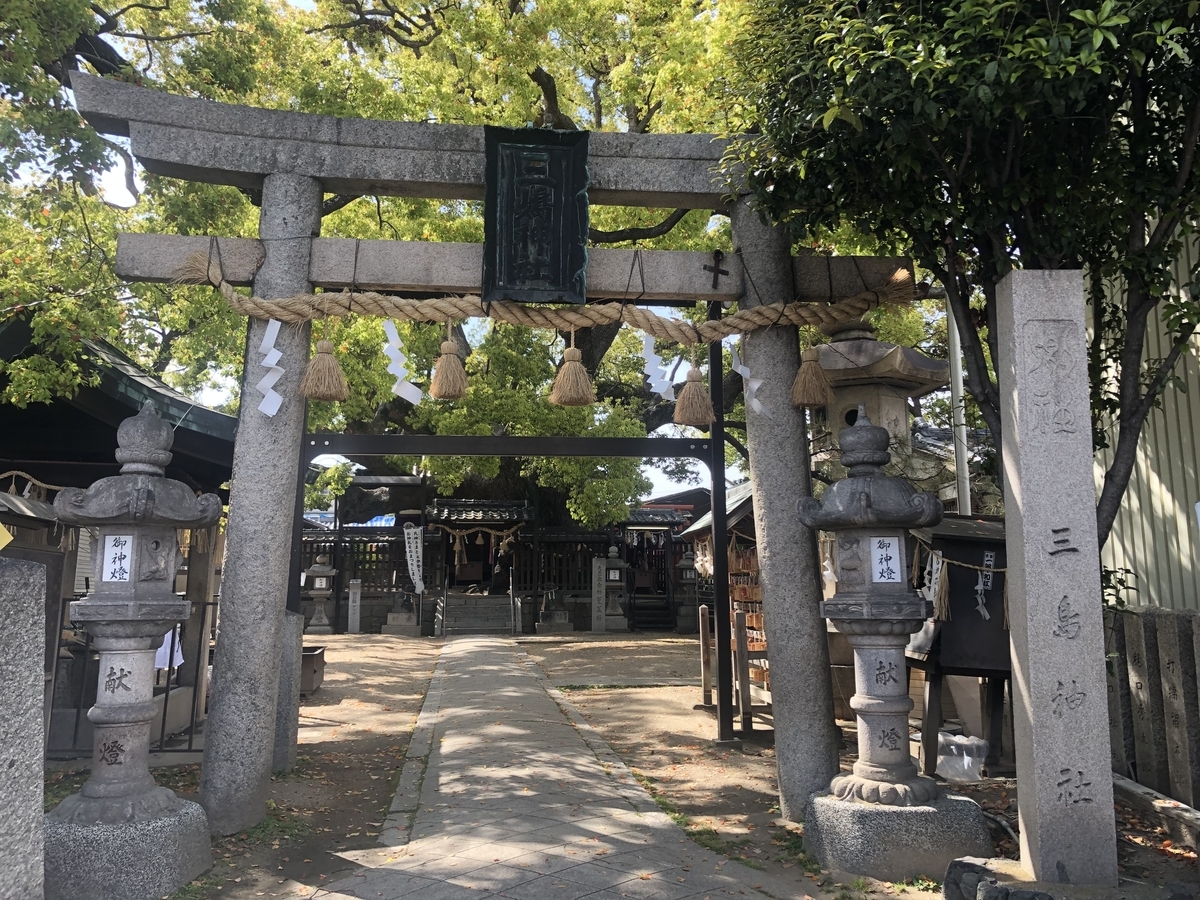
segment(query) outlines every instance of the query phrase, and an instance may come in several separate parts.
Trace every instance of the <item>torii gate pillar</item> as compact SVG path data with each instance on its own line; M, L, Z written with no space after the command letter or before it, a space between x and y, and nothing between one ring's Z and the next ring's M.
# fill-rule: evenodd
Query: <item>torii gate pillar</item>
M302 626L285 615L295 514L294 467L300 454L307 405L298 388L309 357L311 324L281 328L275 343L284 373L274 389L283 397L278 411L271 417L257 409L261 396L254 388L264 373L259 350L268 323L250 318L231 482L218 639L199 794L214 833L231 835L264 819L276 738L277 700L286 703L282 740L294 745L292 685L280 682L281 646L287 654L298 653L298 643L291 632ZM322 187L318 179L294 174L271 174L264 179L259 231L266 255L254 281L255 295L277 299L312 291L308 279L312 238L320 234ZM290 756L292 747L277 748Z
M821 581L814 534L797 519L798 500L812 495L807 425L804 410L793 407L790 397L791 382L800 362L796 327L763 328L743 337L744 362L765 380L756 394L765 412L746 407L747 438L765 622L767 630L781 811L784 818L797 820L802 817L810 794L825 788L838 769L838 737L833 713L826 626L820 615ZM731 210L733 241L746 272L740 304L745 308L792 300L795 292L789 242L784 228L766 225L744 197Z

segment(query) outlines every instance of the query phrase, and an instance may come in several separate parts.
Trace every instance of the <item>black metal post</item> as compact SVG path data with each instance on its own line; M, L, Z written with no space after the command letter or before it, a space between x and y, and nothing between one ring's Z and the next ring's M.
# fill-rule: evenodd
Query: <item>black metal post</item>
M711 505L713 553L713 599L717 654L717 697L718 741L734 741L733 718L733 678L731 648L732 634L730 614L728 559L726 552L727 540L725 466L724 452L723 353L721 341L714 341L709 346L709 386L715 417L710 434ZM722 312L721 302L709 302L708 318L711 322L720 319Z

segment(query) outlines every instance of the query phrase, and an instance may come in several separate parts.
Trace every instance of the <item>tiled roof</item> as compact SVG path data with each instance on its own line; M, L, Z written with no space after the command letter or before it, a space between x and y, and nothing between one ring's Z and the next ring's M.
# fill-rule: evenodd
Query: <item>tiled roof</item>
M631 510L625 524L633 527L650 525L663 526L672 526L685 524L688 520L681 512L671 509L656 509L643 507Z
M449 500L438 499L425 510L428 522L478 524L490 524L524 522L533 520L533 510L527 503L511 501Z

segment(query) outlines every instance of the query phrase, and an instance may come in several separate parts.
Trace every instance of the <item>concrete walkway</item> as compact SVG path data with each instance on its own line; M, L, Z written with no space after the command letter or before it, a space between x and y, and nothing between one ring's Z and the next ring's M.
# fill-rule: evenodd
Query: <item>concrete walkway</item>
M436 669L410 745L397 796L381 835L383 849L343 854L364 867L361 872L332 884L314 897L449 900L501 897L516 900L615 900L622 897L674 900L743 896L793 897L792 889L694 844L654 803L624 765L510 638L461 637L448 640Z

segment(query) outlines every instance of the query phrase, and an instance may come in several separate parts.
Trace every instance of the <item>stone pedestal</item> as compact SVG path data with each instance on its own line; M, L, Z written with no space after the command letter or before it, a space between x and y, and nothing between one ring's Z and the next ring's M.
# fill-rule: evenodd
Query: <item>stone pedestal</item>
M42 564L0 557L0 691L0 823L0 858L3 862L0 878L0 897L21 900L43 897L43 745L41 739L43 723L46 570Z
M416 620L415 612L392 612L387 614L387 623L381 626L381 633L388 635L416 637L421 636L421 629Z
M827 794L818 794L810 800L805 818L804 849L820 860L823 866L857 874L866 874L884 881L899 881L920 876L938 880L952 860L965 856L988 857L992 855L992 843L979 806L967 797L945 795L923 805L903 807L857 802L843 802Z
M63 489L54 502L60 522L99 526L98 552L94 556L94 591L71 605L71 619L86 626L99 657L97 700L87 714L94 727L92 770L80 793L68 797L46 816L46 898L68 900L83 896L100 900L154 900L177 889L212 865L207 822L203 809L156 785L148 767L150 725L157 709L154 699L155 656L164 634L189 615L190 603L172 593L180 558L176 528L209 526L219 518L222 503L214 494L197 497L186 485L163 477L173 433L147 403L139 415L122 423L118 431L120 475L99 480L86 491Z
M1014 723L1022 865L1039 881L1117 885L1117 871L1099 563L1082 273L1075 271L1022 270L1008 274L997 286L999 352L997 366L1001 401Z
M312 597L313 613L308 624L304 629L304 634L328 635L333 633L332 626L327 616L325 605L328 597Z
M554 609L543 611L541 619L537 624L537 633L541 634L574 632L574 627L570 621L570 612L565 609Z

